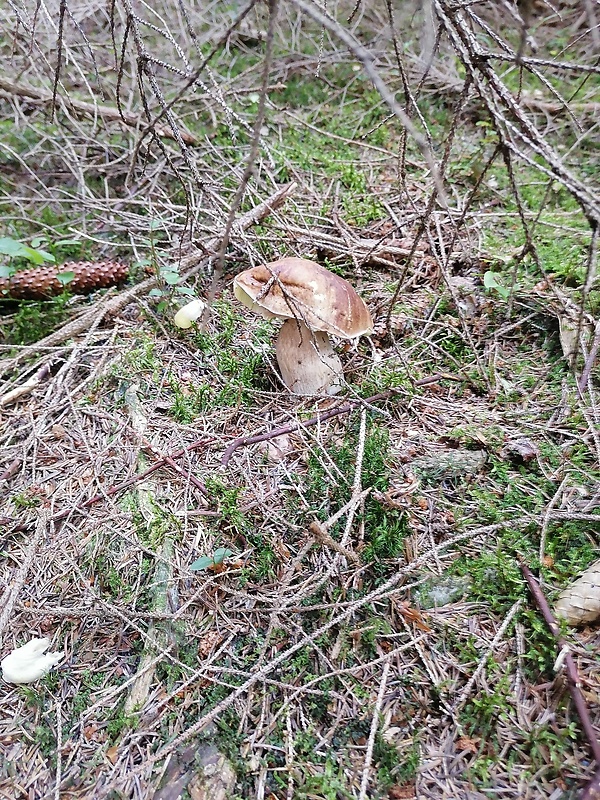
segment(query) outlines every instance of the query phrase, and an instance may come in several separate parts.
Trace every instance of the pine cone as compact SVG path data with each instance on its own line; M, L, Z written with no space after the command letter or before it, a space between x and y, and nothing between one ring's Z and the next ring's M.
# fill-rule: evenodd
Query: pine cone
M74 293L87 293L97 289L114 285L126 279L128 272L127 265L112 261L105 260L90 262L68 262L61 265L46 266L18 271L9 278L0 278L0 297L4 295L12 299L44 299L61 293L65 288ZM65 286L55 276L67 272L74 272L74 278Z

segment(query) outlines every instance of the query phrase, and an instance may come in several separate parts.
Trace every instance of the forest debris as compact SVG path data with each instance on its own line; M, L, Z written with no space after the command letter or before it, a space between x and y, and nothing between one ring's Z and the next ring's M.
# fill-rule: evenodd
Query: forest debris
M539 450L536 444L526 437L519 437L519 438L508 440L500 452L500 458L527 463L537 458L539 454Z
M421 608L425 609L442 607L448 604L458 601L466 594L470 587L471 582L468 576L457 576L449 575L445 577L441 576L433 575L423 585L418 588L414 595L416 601Z
M567 587L560 595L555 605L555 614L566 620L571 626L580 626L594 621L600 617L600 560L597 560L576 580Z
M574 704L592 755L598 765L600 765L600 743L591 720L590 714L581 690L581 682L578 670L568 645L561 635L558 625L552 614L546 598L530 569L521 560L520 567L534 600L555 640L562 657L561 662L564 666L568 689ZM591 800L598 797L596 790L600 781L600 770L599 768L581 796Z
M189 794L192 800L225 800L232 795L236 782L236 774L231 764L223 754L211 743L198 747L197 758L202 769L194 775L188 787Z
M94 117L98 116L106 120L119 122L136 129L143 129L147 124L146 120L135 114L120 108L82 101L71 97L58 96L54 98L53 93L29 86L16 84L0 77L0 90L7 94L27 98L29 103L44 105L54 104L55 99L60 101L69 110ZM175 135L169 126L155 125L153 129L156 135L164 138L175 139ZM181 138L187 145L194 145L198 143L197 138L187 131L180 131Z
M454 276L448 276L447 282L449 286L456 304L467 319L478 317L484 308L490 305L489 300L484 294L481 286L479 286L474 278L469 276L456 275Z
M309 530L317 541L342 555L353 563L359 563L360 561L359 556L353 551L345 547L331 537L325 526L320 523L316 520L315 520L309 524Z
M104 318L117 314L135 298L148 292L156 286L157 279L154 275L139 283L120 292L116 296L106 297L76 318L37 342L35 346L39 352L60 344L70 338L89 330L91 325L98 325ZM236 232L242 232L261 221L281 206L298 186L293 182L280 188L269 197L241 216L233 227ZM182 258L179 246L174 251L180 263L181 276L179 282L182 283L200 272L201 266L220 245L222 238L222 232L217 236L203 242L202 249L197 249ZM0 376L31 356L31 348L26 348L15 355L0 362Z
M128 277L128 265L110 260L91 261L66 262L58 266L54 264L16 271L8 278L0 277L0 293L5 292L9 298L28 299L44 299L61 294L67 288L74 293L88 293L98 289L117 285Z
M259 443L258 451L265 454L269 463L276 463L285 459L287 455L294 451L295 446L290 435L285 433L270 440Z

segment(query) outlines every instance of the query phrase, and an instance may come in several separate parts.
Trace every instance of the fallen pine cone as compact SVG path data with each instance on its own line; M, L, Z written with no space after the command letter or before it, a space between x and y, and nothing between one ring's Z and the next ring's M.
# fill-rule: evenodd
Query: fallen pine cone
M577 626L592 622L600 616L600 559L591 565L582 575L561 593L555 605L555 614L565 619L570 625Z
M66 288L75 293L88 293L97 289L115 285L126 279L128 272L128 265L108 260L87 262L68 262L61 265L46 266L18 271L8 278L0 278L0 295L4 295L11 299L43 299L60 294ZM57 276L73 272L73 278L66 283L59 280Z

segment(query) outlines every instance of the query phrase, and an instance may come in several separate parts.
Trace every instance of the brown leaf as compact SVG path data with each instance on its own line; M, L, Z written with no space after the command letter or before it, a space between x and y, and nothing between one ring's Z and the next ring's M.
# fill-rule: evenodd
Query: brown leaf
M222 642L223 638L217 631L209 631L200 641L198 648L198 654L200 658L204 658L209 655L212 650Z
M106 756L110 763L114 765L118 759L118 746L114 745L108 748L106 752Z
M526 437L521 437L509 441L505 444L500 453L501 458L505 459L509 459L514 461L527 463L535 459L539 454L539 450L536 444Z
M394 602L395 609L404 617L407 622L412 622L421 630L427 632L431 632L432 629L426 624L420 612L409 605L407 601Z
M477 740L465 736L459 738L456 742L456 746L457 750L469 752L473 753L477 753L479 749L478 745Z

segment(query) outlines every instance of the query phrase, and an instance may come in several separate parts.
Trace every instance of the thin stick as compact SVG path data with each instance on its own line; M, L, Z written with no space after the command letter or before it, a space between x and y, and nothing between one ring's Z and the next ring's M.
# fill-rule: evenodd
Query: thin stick
M93 306L78 317L34 344L23 349L13 357L0 362L0 376L8 370L13 368L36 352L53 347L89 329L91 325L98 325L103 318L117 314L136 297L145 294L155 287L158 281L157 277L149 277L140 283L104 300ZM242 231L260 222L267 216L282 205L288 197L296 189L297 184L293 182L280 188L264 201L240 217L236 222L235 231ZM221 243L221 236L217 236L203 243L203 249L182 258L179 248L173 248L172 257L180 261L180 267L183 273L179 279L180 284L197 274L202 268L202 264L215 253Z
M584 367L578 382L578 387L579 393L583 395L588 383L591 372L594 365L600 349L600 321L598 321L595 330L594 338L589 352L586 359Z
M43 91L30 86L16 84L0 77L0 90L9 95L27 98L30 103L43 105L52 104L54 100L59 100L70 110L94 117L98 116L106 120L121 122L129 127L137 129L144 128L146 124L144 119L130 112L113 107L82 101L71 97L57 96L53 97L52 93ZM156 135L164 138L175 139L175 135L169 127L156 125L153 130ZM181 131L181 137L187 145L195 145L199 143L198 139L188 132Z
M600 742L596 735L586 703L580 689L580 680L578 671L570 651L570 647L561 635L559 627L552 613L547 601L534 576L530 569L521 560L520 567L532 595L549 629L556 640L557 647L560 651L565 653L564 662L568 688L579 717L585 735L596 763L600 766ZM594 796L588 793L589 800ZM594 781L599 776L595 776Z
M600 796L600 769L598 769L582 792L580 800L599 800Z
M383 668L381 681L375 706L373 716L367 747L359 796L359 800L366 800L368 784L369 772L372 759L376 735L379 723L379 717L385 694L390 667L390 658L385 663Z
M510 610L493 639L486 650L481 656L477 667L457 699L452 703L452 711L457 714L462 708L468 699L472 689L481 673L482 673L489 658L491 656L502 639L509 625L519 610L522 604L522 600L517 600Z
M62 702L59 696L56 701L56 774L54 792L54 796L55 800L60 800L60 786L62 778Z
M152 452L155 457L162 461L173 469L195 487L206 497L208 497L208 492L206 487L203 482L191 473L182 468L173 458L172 456L163 454L153 445L146 439L142 437L142 444Z

